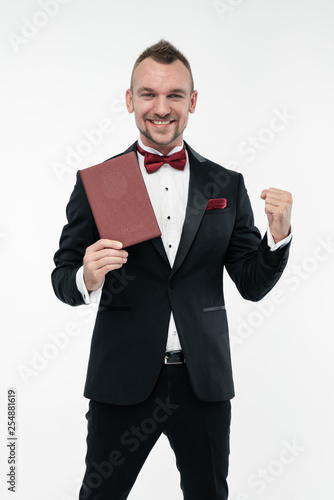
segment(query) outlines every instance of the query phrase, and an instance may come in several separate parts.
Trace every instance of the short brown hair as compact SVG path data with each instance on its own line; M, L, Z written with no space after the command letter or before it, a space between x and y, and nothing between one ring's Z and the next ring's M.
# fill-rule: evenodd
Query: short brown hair
M190 71L191 81L192 92L194 89L194 83L191 68L189 63L185 56L173 45L169 42L163 39L160 40L160 41L153 45L147 48L137 59L134 65L131 76L131 90L133 87L133 75L135 70L140 63L145 59L150 57L155 61L162 64L170 64L179 59L186 67Z

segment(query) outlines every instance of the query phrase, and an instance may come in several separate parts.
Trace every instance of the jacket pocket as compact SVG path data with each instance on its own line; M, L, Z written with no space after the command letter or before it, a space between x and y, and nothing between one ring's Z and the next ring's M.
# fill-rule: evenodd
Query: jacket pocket
M204 212L204 216L213 215L218 215L226 214L230 213L231 209L230 208L226 208L224 209L215 209L207 210Z
M204 313L205 312L208 312L220 310L225 310L225 305L220 305L222 306L216 306L203 308Z
M98 312L107 311L131 311L132 309L131 307L123 306L112 306L106 305L108 306L99 306L98 311Z

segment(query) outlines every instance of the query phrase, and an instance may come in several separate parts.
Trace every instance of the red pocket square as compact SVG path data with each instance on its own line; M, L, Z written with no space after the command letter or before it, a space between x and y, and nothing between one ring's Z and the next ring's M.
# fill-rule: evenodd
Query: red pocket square
M226 198L213 198L215 199L210 199L206 208L206 210L221 209L222 209L226 208L227 204L227 202Z

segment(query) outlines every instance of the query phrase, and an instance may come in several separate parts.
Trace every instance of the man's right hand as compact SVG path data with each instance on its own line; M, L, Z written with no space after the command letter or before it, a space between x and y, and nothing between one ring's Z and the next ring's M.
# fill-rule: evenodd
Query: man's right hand
M121 242L107 239L101 239L87 248L85 254L83 261L83 276L86 287L89 293L90 292L97 290L102 286L105 275L110 271L121 268L127 261L128 253L124 250L122 250L123 245Z

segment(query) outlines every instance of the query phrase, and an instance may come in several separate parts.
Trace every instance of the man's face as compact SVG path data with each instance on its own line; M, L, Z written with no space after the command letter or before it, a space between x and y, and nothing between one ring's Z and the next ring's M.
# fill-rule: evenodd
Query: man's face
M163 64L156 62L151 58L146 58L136 68L133 75L133 89L126 92L126 100L127 108L130 113L134 112L136 124L140 132L140 138L146 146L154 148L167 155L174 147L182 144L184 130L187 124L189 114L195 111L197 96L197 91L192 91L190 73L184 64L178 60L170 64Z

